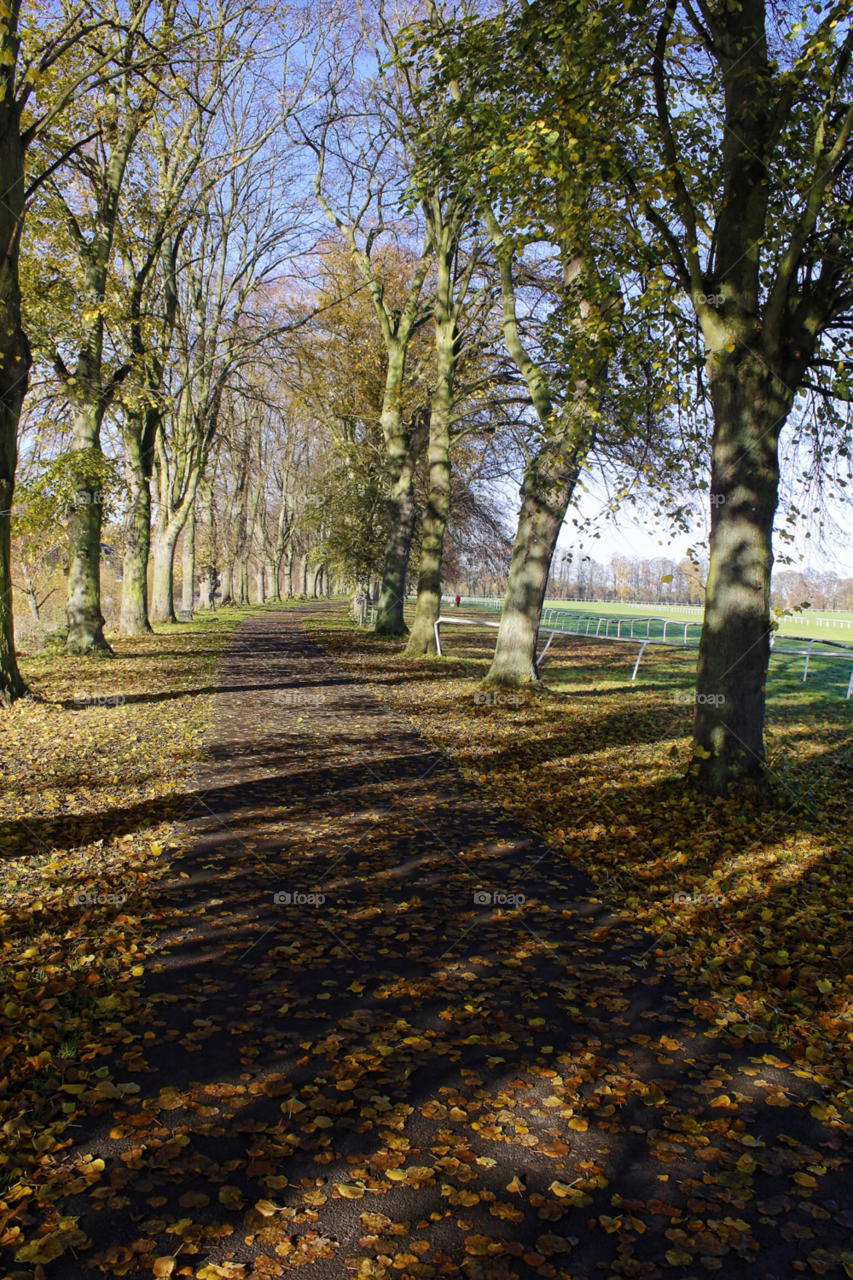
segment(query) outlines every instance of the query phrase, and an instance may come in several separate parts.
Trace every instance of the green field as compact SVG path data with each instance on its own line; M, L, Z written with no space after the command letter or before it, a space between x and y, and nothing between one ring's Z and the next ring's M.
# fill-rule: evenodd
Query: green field
M700 606L689 606L650 604L633 605L616 602L583 602L547 600L543 611L544 615L551 610L575 614L588 614L597 617L645 618L649 617L686 622L701 621L702 611ZM811 638L823 634L834 640L853 643L853 612L840 612L828 613L808 610L803 613L781 619L780 632L787 635L805 635ZM486 616L499 610L501 601L496 600L490 604L463 606L469 612L476 610ZM449 601L445 600L442 606L447 613Z
M637 617L659 617L691 621L702 620L702 607L645 604L633 605L614 602L583 602L549 601L545 604L545 610L556 609L573 613L590 613L596 616ZM853 612L836 612L830 613L808 610L781 620L780 631L785 634L807 634L810 638L819 631L828 633L831 638L853 642Z
M624 663L619 664L618 682L629 681L640 645L647 638L658 643L645 649L637 679L648 679L649 661L656 654L655 665L665 656L659 644L666 629L666 641L675 647L668 651L675 666L664 678L668 681L686 662L688 679L695 663L695 649L700 633L701 611L682 607L627 606L616 603L548 601L543 609L542 628L546 637L552 629L558 631L547 659L549 665L559 662L560 633L589 637L589 644L604 650L624 650ZM853 667L853 619L847 614L830 615L835 627L815 624L828 616L783 618L771 660L768 686L778 695L783 689L787 695L802 696L806 650L811 649L806 685L810 696L845 696ZM492 622L499 620L499 605L464 605L464 600L457 616ZM444 627L441 646L446 649L455 628ZM852 646L849 652L821 643L825 640ZM457 617L456 607L444 602L443 615ZM686 631L688 651L683 652L684 623L690 624ZM588 633L584 622L577 621L578 616L590 619Z

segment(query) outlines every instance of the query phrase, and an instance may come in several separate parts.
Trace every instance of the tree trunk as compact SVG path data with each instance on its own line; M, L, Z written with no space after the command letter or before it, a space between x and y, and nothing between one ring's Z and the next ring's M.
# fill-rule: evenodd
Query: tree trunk
M275 602L281 602L280 577L281 564L280 559L272 561L267 565L268 583L268 594L270 599Z
M182 552L182 577L181 610L186 611L192 611L194 595L195 557L195 502L187 518L184 529L184 538Z
M309 558L307 554L302 557L301 580L301 596L307 599L308 591L308 582Z
M450 441L449 428L451 404L446 415L438 411L434 398L429 447L429 494L422 520L421 546L416 611L406 651L410 656L434 655L436 651L434 624L440 615L441 603L441 571L444 537L450 510L451 486Z
M522 487L522 500L495 653L487 678L489 682L514 687L539 681L536 655L539 623L552 560L561 528L587 451L585 446L569 454L573 464L564 462L567 451L566 441L562 437L543 446L526 470Z
M417 462L426 440L427 429L426 414L415 414L409 424L404 422L400 405L400 398L405 372L406 344L399 344L389 351L381 421L386 450L386 462L390 485L387 507L387 532L382 581L374 625L377 634L389 636L404 636L407 632L403 610L409 559L416 515L413 486Z
M414 657L436 654L435 623L440 614L441 600L441 567L445 531L450 512L451 491L450 434L453 411L457 356L457 328L453 295L453 280L449 269L450 257L439 253L435 312L436 383L431 397L429 421L429 493L422 521L421 549L416 610L406 653Z
M265 603L266 597L265 587L264 566L262 562L257 566L255 575L256 581L256 590L257 598L256 603L261 604Z
M217 573L215 559L214 514L213 485L211 480L206 479L199 489L196 500L199 515L198 532L198 541L200 562L199 569L199 592L198 609L207 611L215 607L213 596L216 584Z
M694 729L695 751L699 761L691 769L699 787L710 795L726 795L730 783L743 776L763 776L765 765L764 741L765 689L770 651L770 591L773 523L778 499L778 438L791 407L791 395L768 371L766 362L749 356L739 361L719 359L710 382L714 413L712 448L710 561L698 662Z
M323 566L319 565L315 570L313 577L312 588L312 597L315 599L319 598L319 594L320 590L319 585L321 581L323 572Z
M119 631L124 635L143 634L152 631L148 618L148 583L147 574L150 546L151 500L149 482L142 477L138 485L131 480L130 508L128 518L123 566L122 596Z
M486 681L513 687L539 680L536 656L538 629L554 552L565 515L594 436L594 412L598 398L583 381L576 385L573 401L556 416L545 372L527 354L518 332L512 262L490 207L484 206L484 216L499 254L504 339L509 353L527 383L542 431L542 443L526 468L521 491L522 500L494 657ZM564 261L566 281L578 275L579 263ZM601 316L597 308L591 331L596 334ZM604 377L606 362L599 372Z
M104 320L98 304L88 318L84 310L73 376L58 356L54 359L72 415L72 451L86 453L93 461L92 471L87 474L85 465L78 486L78 499L69 521L68 592L66 611L68 626L66 652L79 655L96 651L112 652L103 635L104 620L100 607L100 571L103 469L95 465L101 461L100 428L114 390L104 381L103 356ZM142 128L144 113L132 111L112 134L108 155L103 158L94 226L88 240L71 238L82 272L87 297L100 300L106 292L114 234L118 217L119 197L129 156Z
M174 610L174 557L176 544L180 529L180 524L168 524L164 527L155 528L153 540L153 574L151 615L152 621L160 623L173 623L177 621Z
M417 457L406 459L393 485L387 504L388 529L381 587L374 628L377 633L388 636L403 636L408 633L404 618L404 606L407 576L416 516L413 484Z
M28 573L24 573L24 589L27 602L33 622L38 626L40 621L38 601L34 585L29 577Z
M284 564L284 581L285 599L289 600L293 598L293 581L292 583L294 555L293 550L291 545L286 554Z
M69 546L66 613L68 628L66 651L71 654L81 655L97 651L113 653L102 632L105 622L100 607L100 577L102 506L99 432L102 414L100 406L91 403L77 407L74 413L72 435L73 449L87 454L92 460L92 470L77 479L76 498L68 523Z
M233 595L232 580L233 568L231 562L226 560L225 564L223 565L220 592L220 607L233 604Z
M124 443L126 464L125 471L130 492L130 503L126 530L119 632L124 635L144 634L151 631L148 615L148 565L151 535L151 500L150 483L153 460L153 432L156 425L146 418L128 415L125 419Z
M11 516L17 459L18 422L27 387L31 361L29 342L21 326L21 305L18 268L20 233L23 217L24 176L24 151L21 143L19 113L12 94L14 67L5 69L5 97L0 100L0 171L3 175L4 196L0 203L0 241L4 248L0 261L0 704L8 704L27 692L18 668L15 650L11 561Z

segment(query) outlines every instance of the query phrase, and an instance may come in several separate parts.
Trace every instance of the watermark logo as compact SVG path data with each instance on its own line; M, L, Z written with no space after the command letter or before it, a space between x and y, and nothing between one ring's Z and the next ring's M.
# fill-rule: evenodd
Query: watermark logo
M80 489L75 492L65 505L63 511L64 518L69 518L78 511L87 507L104 507L105 503L103 491Z
M685 704L708 705L716 707L723 706L726 700L725 695L719 694L698 694L694 691L676 691L673 695L673 701L677 704Z
M511 692L503 693L497 692L477 691L474 695L474 704L480 706L503 706L518 707L524 705L526 701L525 695Z
M716 308L722 307L724 303L724 296L720 293L713 293L709 294L703 293L696 295L698 304L710 306Z
M475 905L483 906L488 905L518 907L522 906L526 900L525 896L521 894L506 893L501 891L474 891L473 900Z
M325 703L326 699L324 694L316 692L307 692L295 690L277 690L273 696L273 701L279 705L296 708L311 707Z
M724 895L718 894L707 895L705 894L689 894L685 892L679 892L673 895L672 901L674 905L681 906L719 906L725 903L726 899Z
M318 893L304 893L285 891L276 891L273 895L273 900L276 905L304 905L315 906L322 905L326 900L325 895Z
M123 694L103 694L75 693L73 697L74 704L78 706L87 706L110 707L120 706L124 705L126 699Z
M96 890L79 890L74 893L73 901L77 904L84 906L102 905L121 906L127 899L127 894L101 891Z
M709 496L710 505L713 507L721 506L725 504L726 498L724 494L717 494L711 493Z

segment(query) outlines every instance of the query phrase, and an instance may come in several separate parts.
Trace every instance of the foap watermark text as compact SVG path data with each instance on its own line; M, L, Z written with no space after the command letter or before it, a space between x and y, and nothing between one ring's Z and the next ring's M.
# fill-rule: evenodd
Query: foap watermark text
M517 908L523 905L526 900L525 895L500 891L475 891L473 895L474 904L480 906L490 905Z
M474 704L480 706L501 706L518 707L525 704L527 698L522 693L487 691L479 690L474 695Z
M725 695L719 694L699 694L694 691L676 691L673 695L673 701L678 704L685 704L708 705L716 707L724 705L726 700Z

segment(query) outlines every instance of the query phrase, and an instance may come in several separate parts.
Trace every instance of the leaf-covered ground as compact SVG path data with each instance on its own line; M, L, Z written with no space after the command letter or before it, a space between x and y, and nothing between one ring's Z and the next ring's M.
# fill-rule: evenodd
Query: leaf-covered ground
M853 1096L853 852L850 847L851 705L843 696L849 672L843 664L812 665L808 683L802 684L802 659L773 660L769 685L769 763L776 795L771 804L748 797L710 804L683 786L689 763L694 655L646 651L636 687L629 682L634 649L561 637L544 668L546 694L487 694L478 687L488 668L494 636L453 630L444 638L446 661L409 663L395 646L342 629L334 640L326 623L322 640L340 660L431 740L445 747L467 780L546 840L552 856L582 869L627 927L643 931L648 945L638 965L657 966L678 978L698 1017L711 1019L730 1047L756 1045L754 1062L744 1069L770 1106L789 1107L792 1101L778 1080L762 1080L773 1049L783 1050L792 1076L818 1086L821 1098L808 1106L811 1117L847 1128ZM664 1045L660 1064L672 1065ZM813 1256L812 1270L828 1264Z
M372 639L359 646L345 633L347 663L430 738L447 748L464 775L585 871L610 900L650 933L651 952L685 980L699 981L720 1025L755 1043L772 1042L803 1061L803 1070L841 1082L840 1101L847 1106L853 1057L853 856L850 814L853 767L852 703L843 699L848 667L822 668L804 686L798 658L772 666L769 701L769 766L776 799L762 804L753 796L710 804L683 786L690 759L692 656L647 651L636 688L628 680L635 651L562 636L544 669L547 695L485 694L477 688L488 667L489 647L480 634L456 634L444 642L454 661L412 665Z
M0 722L0 1096L0 1188L14 1185L21 1173L38 1169L62 1142L86 1086L71 1088L68 1076L124 1035L119 1015L133 1001L145 958L156 937L148 923L150 885L163 875L176 847L175 825L184 816L194 792L193 778L210 715L215 660L228 634L244 615L234 610L210 620L135 639L113 638L115 657L91 660L64 657L58 649L21 662L31 695L3 712Z
M74 1044L58 1005L37 1012L44 1044L6 1085L4 1119L15 1145L0 1216L8 1276L21 1280L101 1274L264 1279L307 1267L319 1277L591 1280L600 1276L853 1274L845 959L827 905L846 913L842 821L844 743L825 749L847 713L828 686L815 686L823 725L794 690L772 733L793 798L770 811L683 805L676 769L690 728L683 705L672 703L672 675L650 661L638 689L627 688L624 656L577 646L553 683L562 691L516 708L474 700L487 655L481 640L454 637L452 660L409 664L391 647L324 615L308 624L335 662L309 642L294 612L254 615L231 638L218 666L213 722L191 780L152 765L164 788L144 804L183 803L185 820L156 841L167 848L132 860L152 867L137 907L104 902L86 930L48 903L17 954L27 1000L53 999L35 967L68 928L77 952L119 961L81 1016L85 1034ZM127 959L112 935L127 935L118 914L132 915L137 951Z

